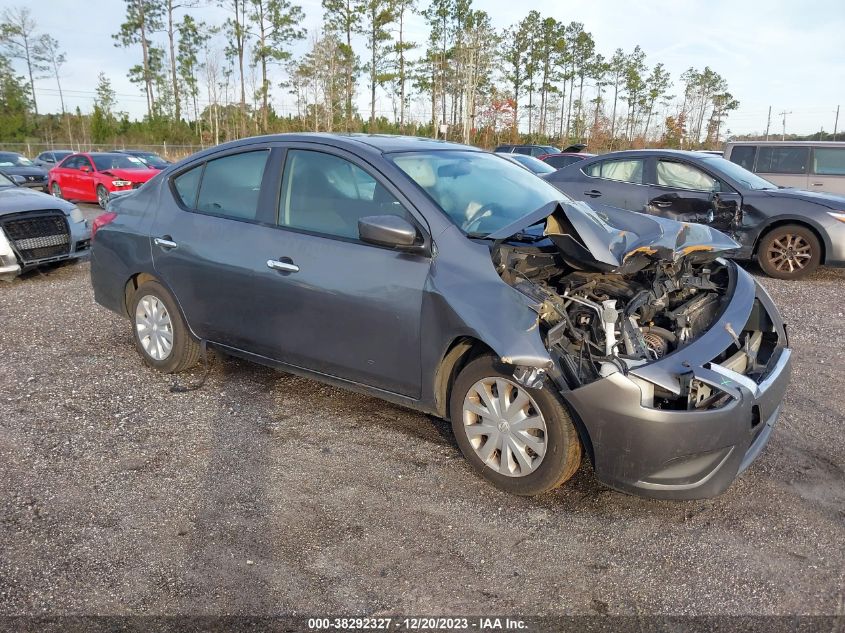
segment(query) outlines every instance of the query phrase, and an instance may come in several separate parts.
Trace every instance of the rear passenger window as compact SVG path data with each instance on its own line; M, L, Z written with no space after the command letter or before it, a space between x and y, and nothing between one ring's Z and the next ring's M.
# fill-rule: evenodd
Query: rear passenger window
M755 146L734 146L731 151L730 158L731 161L749 171L754 171L754 163L757 147Z
M607 160L594 163L585 169L585 173L590 176L610 180L626 182L636 184L642 184L643 180L643 159L634 159L632 160Z
M204 165L200 165L174 178L173 183L178 196L183 204L189 208L194 209L196 206L197 195Z
M809 151L809 147L794 147L760 146L755 172L762 173L803 174L807 173Z
M196 204L196 210L232 218L254 220L257 216L259 198L262 179L269 154L269 150L261 150L226 156L206 163Z
M845 175L845 149L835 148L814 148L813 173L820 175Z

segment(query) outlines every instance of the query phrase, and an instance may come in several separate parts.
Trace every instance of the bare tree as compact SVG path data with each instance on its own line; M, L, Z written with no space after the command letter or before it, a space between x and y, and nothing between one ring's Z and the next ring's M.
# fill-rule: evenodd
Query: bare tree
M5 8L2 13L0 27L0 42L4 54L11 58L23 60L27 69L30 89L34 111L37 118L38 110L34 83L35 73L39 68L37 58L37 50L38 38L35 32L37 25L28 8L24 7Z

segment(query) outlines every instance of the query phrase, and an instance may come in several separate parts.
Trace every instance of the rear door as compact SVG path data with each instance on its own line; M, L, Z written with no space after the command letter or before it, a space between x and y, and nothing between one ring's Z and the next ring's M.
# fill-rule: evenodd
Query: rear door
M585 176L577 182L567 186L576 188L572 194L576 199L588 201L593 200L600 203L632 211L645 212L648 195L648 187L645 183L644 174L647 159L639 157L608 159L591 163L580 170Z
M58 182L64 197L71 199L77 194L77 184L76 179L78 172L78 167L81 163L81 156L71 156L59 166L55 168L54 181Z
M813 148L812 153L811 169L809 190L822 191L841 195L845 195L845 148L839 147L826 147L818 146Z
M162 187L161 201L151 230L151 244L155 269L160 277L175 294L192 329L200 338L260 354L255 348L256 332L266 327L272 316L267 313L268 293L274 289L266 284L272 277L266 267L268 256L276 251L277 232L273 227L276 194L273 190L273 178L264 178L265 172L279 171L279 152L272 153L269 146L252 146L248 149L229 153L179 172Z

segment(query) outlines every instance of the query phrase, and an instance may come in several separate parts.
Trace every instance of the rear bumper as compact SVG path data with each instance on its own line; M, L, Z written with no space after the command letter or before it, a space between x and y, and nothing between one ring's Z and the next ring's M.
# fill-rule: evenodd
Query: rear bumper
M781 410L781 404L790 379L792 359L780 317L765 292L744 272L738 271L735 299L707 333L683 350L681 361L693 378L708 384L732 397L721 408L688 410L658 409L643 405L642 379L618 373L563 394L580 418L592 444L596 477L611 488L642 496L666 499L699 499L718 495L759 456L768 442ZM773 334L777 334L778 342L766 365L766 372L760 383L708 361L730 345L712 341L729 322L746 324L755 305L763 307L773 322ZM651 365L653 380L659 380L661 364L666 368L676 353Z

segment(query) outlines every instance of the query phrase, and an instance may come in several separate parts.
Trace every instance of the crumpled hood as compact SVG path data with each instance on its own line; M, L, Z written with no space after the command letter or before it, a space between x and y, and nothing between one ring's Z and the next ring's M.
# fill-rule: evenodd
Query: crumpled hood
M705 225L679 222L664 218L642 214L594 203L560 201L550 203L492 234L488 238L502 241L545 219L543 234L552 240L566 260L581 268L592 268L608 272L612 271L629 272L641 268L651 260L676 261L680 258L690 256L700 260L711 260L737 249L739 245L726 235Z
M816 203L835 210L845 210L845 196L838 195L830 193L810 191L790 188L782 188L784 189L768 190L765 192L772 197L776 197L794 199Z
M128 180L134 182L146 182L160 173L159 170L151 169L116 169L112 168L101 172L104 174L113 176L117 179Z

